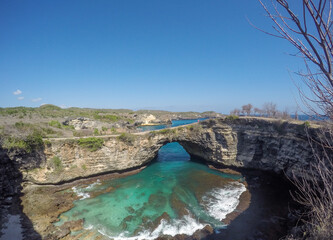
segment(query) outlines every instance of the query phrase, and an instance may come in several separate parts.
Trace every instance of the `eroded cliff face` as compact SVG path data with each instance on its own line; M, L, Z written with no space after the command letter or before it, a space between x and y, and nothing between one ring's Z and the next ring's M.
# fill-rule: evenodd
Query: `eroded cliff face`
M24 158L23 154L6 154L10 160L15 162L22 173L24 180L39 184L56 184L106 173L118 171L124 171L141 167L153 160L162 146L169 142L179 142L189 154L205 161L226 166L250 168L272 171L285 174L290 177L293 171L297 176L301 169L308 169L309 165L313 158L311 148L308 142L304 125L300 122L290 122L279 120L252 118L243 118L230 120L220 119L208 120L191 125L132 135L130 140L123 139L116 136L100 136L104 141L103 146L94 152L79 146L77 138L69 139L52 139L45 145L43 150L35 152L35 157ZM313 132L317 131L314 129L309 129Z

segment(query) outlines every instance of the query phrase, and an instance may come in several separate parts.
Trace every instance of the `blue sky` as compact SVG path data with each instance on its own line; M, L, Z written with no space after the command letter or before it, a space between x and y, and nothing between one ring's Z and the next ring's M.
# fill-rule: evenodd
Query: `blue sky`
M296 108L297 90L292 81L293 72L300 70L303 66L300 60L287 54L296 52L287 42L267 35L253 28L248 22L247 18L259 27L268 30L272 29L270 21L257 1L241 0L237 1L229 0L189 0L183 1L175 0L121 0L89 1L85 0L69 1L30 1L0 0L0 7L0 107L21 106L29 106L36 107L46 103L71 107L150 109L162 109L174 111L203 111L210 110L227 113L234 108L249 103L259 107L265 102L275 102L281 110L287 108L292 111Z

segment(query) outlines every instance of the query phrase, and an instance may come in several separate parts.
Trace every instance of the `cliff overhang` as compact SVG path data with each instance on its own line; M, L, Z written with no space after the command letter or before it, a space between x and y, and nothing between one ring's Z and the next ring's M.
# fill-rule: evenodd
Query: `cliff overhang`
M298 177L304 169L308 169L313 159L313 153L308 141L308 133L315 135L317 128L310 128L301 122L258 118L241 118L237 119L219 118L204 121L189 125L142 133L93 137L100 145L93 149L86 147L80 143L89 141L87 139L77 138L56 138L47 140L43 147L28 154L18 150L9 152L1 148L2 161L15 165L23 175L23 180L37 184L58 184L82 178L86 178L112 172L132 170L146 165L154 159L162 146L170 142L179 142L191 156L211 164L241 168L249 168L270 171L290 177L294 174Z

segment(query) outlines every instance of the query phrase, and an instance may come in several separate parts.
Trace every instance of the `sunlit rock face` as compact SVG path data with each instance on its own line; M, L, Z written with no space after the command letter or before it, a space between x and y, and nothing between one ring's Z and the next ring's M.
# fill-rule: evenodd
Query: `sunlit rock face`
M294 123L280 120L251 118L244 118L229 120L220 118L205 121L195 124L157 131L140 133L132 135L128 138L121 138L114 136L101 136L104 142L102 147L95 151L91 151L80 146L77 139L53 139L46 145L42 151L36 151L38 164L29 164L34 167L23 170L24 179L37 183L59 183L115 171L123 171L144 166L155 158L160 148L168 142L179 142L190 155L207 162L231 166L273 171L277 173L285 173L290 177L293 171L297 176L300 169L308 169L309 165L313 158L303 124L298 122ZM24 153L7 154L12 161L23 160ZM61 162L61 170L55 168L52 164L56 156ZM315 134L316 129L310 129L310 134ZM30 162L35 160L29 155Z

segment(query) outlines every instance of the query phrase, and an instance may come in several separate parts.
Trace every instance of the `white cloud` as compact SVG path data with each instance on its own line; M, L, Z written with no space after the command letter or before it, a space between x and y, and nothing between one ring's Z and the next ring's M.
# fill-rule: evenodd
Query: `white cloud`
M31 102L37 102L42 100L42 98L36 98L31 100L33 101Z
M16 99L20 100L23 100L24 98L25 97L21 96Z
M22 94L22 91L18 89L12 93L15 95L19 95Z

